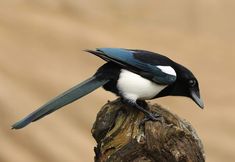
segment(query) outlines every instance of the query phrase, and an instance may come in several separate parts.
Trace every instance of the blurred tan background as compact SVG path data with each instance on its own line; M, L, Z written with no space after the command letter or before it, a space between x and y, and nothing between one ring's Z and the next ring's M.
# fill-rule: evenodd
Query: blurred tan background
M208 162L235 162L235 90L234 86L235 52L234 38L235 34L235 1L227 0L190 0L174 1L152 0L143 1L135 0L102 0L96 1L82 0L0 0L0 162L78 162L93 161L94 154L93 149L95 142L92 137L90 131L99 108L109 100L114 100L115 96L100 89L59 111L21 130L10 130L10 125L34 110L42 104L67 89L91 76L104 62L98 58L81 51L85 49L94 49L98 47L117 47L145 49L164 54L190 68L200 81L201 91L205 104L205 110L201 110L189 99L178 97L169 97L150 101L159 103L192 123L203 141Z

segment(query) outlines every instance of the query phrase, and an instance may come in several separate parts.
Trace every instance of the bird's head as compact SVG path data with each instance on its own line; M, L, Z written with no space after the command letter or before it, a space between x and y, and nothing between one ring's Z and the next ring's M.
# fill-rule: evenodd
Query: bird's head
M202 99L200 95L199 85L198 81L191 71L184 67L184 66L177 64L174 66L175 72L176 70L177 77L176 82L169 86L160 93L160 97L163 96L171 95L174 96L183 96L191 98L200 108L204 108L204 104Z
M204 108L204 104L202 99L200 95L199 85L198 81L192 72L188 69L181 65L177 64L176 67L177 78L175 90L178 91L179 91L180 94L179 95L185 96L191 98L200 108Z
M193 74L185 74L188 76L182 76L182 78L180 78L179 84L184 87L181 92L183 96L185 96L191 98L200 108L204 108L204 104L202 99L200 95L199 84L196 78Z

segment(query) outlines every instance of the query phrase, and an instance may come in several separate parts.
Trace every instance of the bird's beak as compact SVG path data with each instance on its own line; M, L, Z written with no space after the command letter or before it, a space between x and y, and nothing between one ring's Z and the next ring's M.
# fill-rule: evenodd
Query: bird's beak
M192 89L191 90L191 96L194 101L199 107L203 109L204 107L204 105L203 101L200 97L200 95L199 91Z

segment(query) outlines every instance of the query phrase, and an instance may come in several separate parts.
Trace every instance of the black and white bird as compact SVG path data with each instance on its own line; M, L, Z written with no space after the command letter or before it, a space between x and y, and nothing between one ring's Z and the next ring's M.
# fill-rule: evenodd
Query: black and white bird
M99 48L94 51L92 50L86 50L86 51L99 57L108 62L101 66L93 76L51 100L12 126L13 129L19 129L24 127L30 123L36 121L66 105L82 97L102 86L105 90L110 91L121 97L123 102L142 111L146 116L148 118L152 120L157 120L157 116L148 111L139 101L143 101L166 96L183 96L191 98L200 108L205 107L201 98L200 99L199 85L197 80L193 73L185 67L177 63L165 56L155 53L143 50L115 48Z

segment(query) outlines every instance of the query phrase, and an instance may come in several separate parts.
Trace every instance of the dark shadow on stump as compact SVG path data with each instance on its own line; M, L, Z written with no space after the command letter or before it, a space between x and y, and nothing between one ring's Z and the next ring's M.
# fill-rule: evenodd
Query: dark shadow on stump
M158 105L149 105L151 111L161 115L163 118L163 122L157 122L148 121L143 125L139 125L144 117L143 113L133 108L128 107L120 102L120 98L112 102L105 104L98 114L92 129L92 134L97 143L95 150L96 155L94 160L97 162L204 162L205 158L202 143L195 131L189 123L181 118Z

